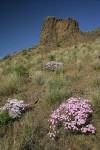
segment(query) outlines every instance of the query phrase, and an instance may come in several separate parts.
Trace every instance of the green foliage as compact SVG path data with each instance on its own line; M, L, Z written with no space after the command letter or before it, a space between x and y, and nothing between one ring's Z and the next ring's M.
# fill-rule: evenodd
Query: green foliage
M32 45L32 49L34 49L38 48L38 45Z
M10 54L7 55L3 57L4 61L6 59L11 59L11 58Z
M27 74L28 73L28 69L21 65L15 68L16 73L20 76L23 76Z
M55 59L55 55L53 54L49 54L48 57L50 61L54 61Z
M27 50L26 49L22 51L22 53L24 56L27 55Z
M61 47L60 43L57 42L56 46L59 47Z
M0 112L0 125L4 125L8 123L10 119L9 115L7 110Z

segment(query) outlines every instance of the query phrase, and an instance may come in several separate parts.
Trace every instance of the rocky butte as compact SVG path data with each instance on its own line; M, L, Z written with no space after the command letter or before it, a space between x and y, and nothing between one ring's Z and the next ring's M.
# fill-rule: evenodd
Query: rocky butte
M60 47L59 46L63 47L67 46L76 45L78 43L83 42L87 42L87 40L95 40L95 38L100 37L100 28L98 28L98 32L91 32L93 31L89 32L81 32L79 28L78 22L72 19L73 18L60 19L53 17L46 17L43 22L43 25L41 29L40 36L40 40L39 45L41 46L45 46L49 47L52 46L56 46Z

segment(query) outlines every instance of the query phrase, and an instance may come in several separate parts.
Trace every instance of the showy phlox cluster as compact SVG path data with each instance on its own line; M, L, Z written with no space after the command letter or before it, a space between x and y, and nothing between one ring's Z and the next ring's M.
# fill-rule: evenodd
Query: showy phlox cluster
M70 98L66 101L67 102L61 104L56 110L54 110L50 116L50 119L48 120L50 124L50 129L49 134L48 132L49 137L54 138L57 134L58 133L60 128L62 127L64 130L68 130L82 133L94 133L96 132L96 128L91 124L90 123L89 119L90 119L91 114L93 111L92 112L90 101L86 99L72 97Z
M61 65L63 64L60 62L55 61L51 61L49 62L42 67L45 69L47 69L54 70L56 69Z
M2 107L0 108L0 112L2 112L6 110L8 111L9 117L11 117L13 119L21 116L22 112L27 109L25 108L28 108L28 104L24 104L26 103L22 100L13 99L9 99L5 102L7 103Z

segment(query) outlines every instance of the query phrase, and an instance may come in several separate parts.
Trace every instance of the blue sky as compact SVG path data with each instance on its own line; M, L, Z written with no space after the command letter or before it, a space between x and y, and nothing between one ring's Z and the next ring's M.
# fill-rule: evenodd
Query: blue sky
M26 48L30 47L35 44L38 44L39 40L40 29L41 29L43 19L48 16L54 16L60 18L66 18L71 17L79 22L79 27L81 31L87 31L92 30L98 27L100 27L100 0L49 0L4 0L0 0L0 57L2 57L13 52Z

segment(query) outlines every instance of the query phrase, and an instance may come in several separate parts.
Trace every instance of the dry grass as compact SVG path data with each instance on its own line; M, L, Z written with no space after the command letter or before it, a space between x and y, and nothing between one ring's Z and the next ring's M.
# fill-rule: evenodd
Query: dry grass
M100 140L100 121L99 117L100 103L100 58L96 57L100 50L100 41L99 39L92 43L85 43L75 46L67 48L57 48L51 51L41 50L41 48L35 47L25 50L21 51L10 56L0 61L0 105L4 104L6 99L10 97L11 98L23 99L24 100L31 105L32 109L24 114L20 119L6 126L0 126L0 150L90 150L99 150ZM48 124L48 119L51 112L53 110L63 101L70 96L83 97L91 100L92 106L94 111L92 123L97 129L96 135L72 134L68 132L64 133L62 132L59 139L53 140L49 139L47 135L49 127ZM43 65L52 60L63 62L63 67L56 71L44 70ZM19 64L27 68L28 76L21 76L16 74L16 70L19 66Z

